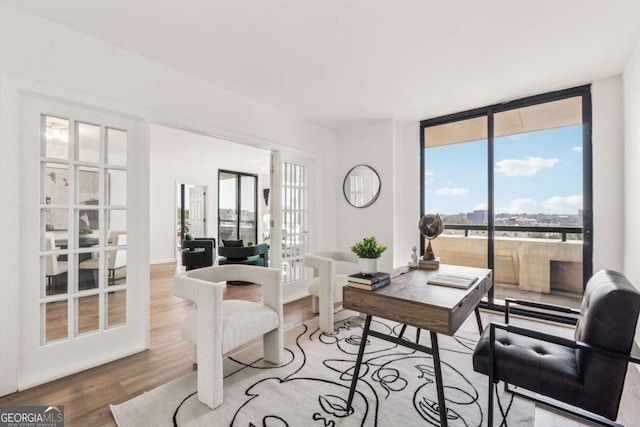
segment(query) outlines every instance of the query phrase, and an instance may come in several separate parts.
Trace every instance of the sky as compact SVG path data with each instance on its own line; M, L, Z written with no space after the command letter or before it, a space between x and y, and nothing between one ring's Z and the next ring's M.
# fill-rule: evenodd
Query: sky
M582 125L574 126L496 138L494 153L494 193L496 213L528 214L537 213L572 214L577 215L582 206ZM425 180L426 186L425 213L455 214L487 209L487 141L483 140L425 149Z

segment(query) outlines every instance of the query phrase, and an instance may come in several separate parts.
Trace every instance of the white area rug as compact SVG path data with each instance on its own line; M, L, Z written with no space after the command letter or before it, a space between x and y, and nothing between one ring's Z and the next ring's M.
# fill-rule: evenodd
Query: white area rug
M342 311L337 318L338 335L332 336L320 333L315 319L286 331L286 362L279 368L262 361L262 345L256 345L225 359L224 404L213 411L198 401L196 390L196 372L192 373L119 405L112 405L111 410L119 426L316 426L323 427L346 426L397 426L440 425L432 356L370 337L364 357L352 411L345 408L364 321L352 312ZM449 426L486 426L487 390L487 377L473 372L471 356L479 335L466 332L453 337L438 335L439 341ZM534 406L531 402L505 394L500 390L496 406L495 425L500 425L504 414L506 418L502 426L532 426ZM374 318L371 328L384 333L399 333L401 325ZM407 328L405 338L415 339L415 328ZM429 333L422 331L421 344L429 345Z

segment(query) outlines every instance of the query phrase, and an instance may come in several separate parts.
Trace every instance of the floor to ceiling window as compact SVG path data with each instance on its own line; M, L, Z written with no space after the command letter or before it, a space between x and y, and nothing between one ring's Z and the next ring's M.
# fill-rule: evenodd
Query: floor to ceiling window
M585 86L532 97L421 122L422 172L422 213L440 213L445 223L445 232L431 243L444 263L493 268L496 285L489 296L489 304L500 304L505 297L521 297L577 306L581 299L585 281L591 274L592 235L591 222L591 116L590 88Z
M219 170L219 190L218 194L219 224L218 236L220 241L227 240L243 240L245 245L258 243L257 236L257 176L240 172Z

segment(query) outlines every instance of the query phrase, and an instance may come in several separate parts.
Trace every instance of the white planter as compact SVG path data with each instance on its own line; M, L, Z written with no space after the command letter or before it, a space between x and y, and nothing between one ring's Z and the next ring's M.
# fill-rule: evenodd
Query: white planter
M379 258L359 258L358 263L359 271L363 274L375 274L378 270L378 264Z

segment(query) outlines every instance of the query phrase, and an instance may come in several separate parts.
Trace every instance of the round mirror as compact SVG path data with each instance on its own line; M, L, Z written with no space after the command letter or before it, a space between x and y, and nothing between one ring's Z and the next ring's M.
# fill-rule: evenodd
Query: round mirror
M345 198L349 204L357 208L363 208L369 206L374 203L378 196L380 191L380 178L376 171L372 168L366 165L357 165L348 172L343 183L343 190Z

